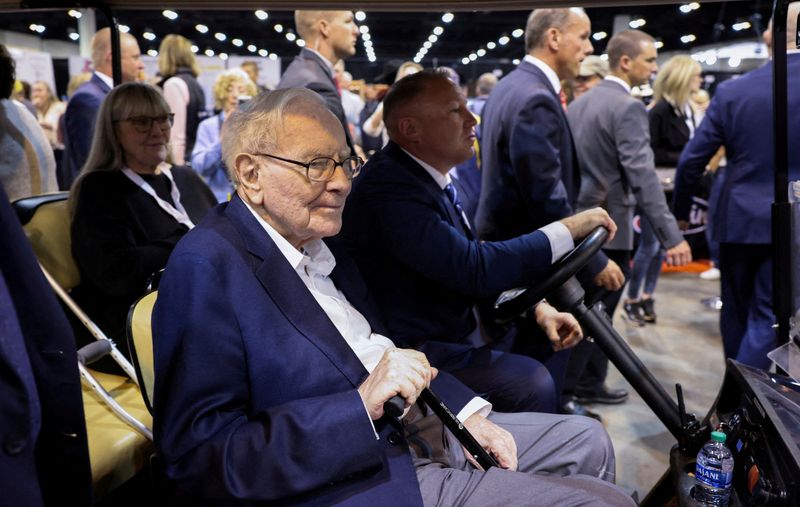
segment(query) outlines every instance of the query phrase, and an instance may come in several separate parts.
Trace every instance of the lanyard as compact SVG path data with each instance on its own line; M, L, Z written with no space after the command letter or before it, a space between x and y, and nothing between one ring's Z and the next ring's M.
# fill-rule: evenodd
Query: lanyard
M171 184L171 196L175 206L166 201L158 196L152 186L143 179L139 174L128 168L122 169L123 174L155 200L156 204L176 220L190 229L195 227L180 201L180 193L177 186L174 181L171 171L167 164L163 164L159 166L160 171L167 176Z

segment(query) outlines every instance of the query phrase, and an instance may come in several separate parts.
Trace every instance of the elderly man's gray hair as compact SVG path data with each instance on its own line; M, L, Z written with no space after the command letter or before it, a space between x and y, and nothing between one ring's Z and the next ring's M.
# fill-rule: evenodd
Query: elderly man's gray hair
M582 8L573 7L571 8L539 9L532 11L526 23L525 36L525 49L526 53L530 53L531 51L544 45L546 32L551 28L555 28L562 30L567 24L571 13L587 16L585 12Z
M239 153L274 152L278 149L277 138L283 127L283 116L292 109L293 105L298 102L312 103L327 111L327 105L318 94L305 88L290 88L263 93L234 111L225 122L221 134L222 159L228 168L229 177L235 187L239 184L234 168L235 158Z

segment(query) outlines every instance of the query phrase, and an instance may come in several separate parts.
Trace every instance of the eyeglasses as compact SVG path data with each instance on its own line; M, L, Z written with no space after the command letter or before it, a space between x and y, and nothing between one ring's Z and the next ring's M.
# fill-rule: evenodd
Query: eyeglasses
M135 130L141 133L146 133L151 131L154 121L161 130L168 130L173 124L174 114L170 113L171 114L153 117L145 116L136 116L114 121L115 123L120 122L127 122L131 124Z
M334 158L326 157L317 157L306 163L277 156L265 153L253 153L253 155L263 156L304 167L306 170L306 176L308 180L318 182L324 182L330 180L333 176L337 167L342 167L347 178L351 180L359 174L363 165L363 161L357 156L348 157L338 163Z

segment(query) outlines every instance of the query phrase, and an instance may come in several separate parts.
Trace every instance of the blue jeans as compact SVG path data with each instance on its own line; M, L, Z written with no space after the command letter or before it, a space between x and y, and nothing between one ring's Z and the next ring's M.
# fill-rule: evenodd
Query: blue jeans
M653 294L659 277L664 257L664 252L651 224L646 217L640 215L641 234L639 244L633 260L633 265L628 287L628 299L635 300L639 298L639 292L644 279L644 294Z

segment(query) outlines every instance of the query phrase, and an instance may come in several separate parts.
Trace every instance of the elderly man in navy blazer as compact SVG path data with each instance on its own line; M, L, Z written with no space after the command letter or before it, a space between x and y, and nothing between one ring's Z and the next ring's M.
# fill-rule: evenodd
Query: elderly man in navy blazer
M515 386L520 398L542 396L542 381L523 372L535 372L540 363L532 359L498 352L487 346L472 350L472 356L483 357L486 368L471 367L461 372L467 358L460 347L452 350L441 343L482 344L498 336L487 336L487 323L481 326L475 310L480 301L493 299L503 291L532 284L546 273L550 265L573 247L573 241L602 224L613 231L615 226L602 209L569 217L508 241L480 242L475 238L449 175L450 169L472 156L476 121L455 86L441 72L426 70L396 82L384 100L385 120L391 141L365 165L365 174L357 180L345 211L341 236L358 264L384 316L393 338L428 354L434 364L449 371L498 406L510 410L486 385L499 382L504 390L500 397L509 397L510 386ZM543 303L535 307L536 319L546 332L555 350L567 348L580 341L580 328L574 318ZM518 341L531 341L534 337L512 331ZM528 406L526 410L546 410L541 404Z
M58 176L59 188L65 190L69 188L80 171L88 156L94 132L95 121L100 105L113 86L110 29L104 28L96 32L91 43L92 58L94 69L91 79L79 87L69 101L65 113L65 144L64 163ZM127 33L120 33L120 50L122 77L123 82L136 81L144 68L139 47L135 37Z
M540 414L499 414L455 379L431 367L423 353L397 348L384 336L358 272L333 242L321 241L339 232L343 205L362 162L350 154L340 122L326 108L319 96L305 89L289 89L261 95L226 120L222 135L223 155L238 191L231 201L220 205L179 243L166 268L153 318L155 357L154 435L167 472L186 496L205 505L249 505L260 502L288 505L451 505L467 502L518 505L535 498L543 504L633 505L632 500L610 483L614 473L613 450L601 424L586 418ZM415 402L421 390L430 384L439 393L484 447L497 457L501 467L484 473L475 468L436 417ZM407 411L402 422L384 415L383 403L398 394L406 400Z
M772 243L771 206L774 196L774 147L772 85L772 61L736 79L725 81L718 87L704 118L693 138L684 149L677 168L674 201L675 218L687 223L692 200L707 163L720 146L725 146L727 161L725 180L719 192L717 206L711 210L714 240L720 242L721 298L724 304L719 319L725 356L755 367L768 368L771 363L765 354L778 345L772 324L775 320L772 310ZM787 44L788 101L789 135L795 137L800 130L800 56L796 47L797 17L800 12L800 1L789 4L787 41L774 41L775 44ZM800 180L800 152L792 148L789 152L789 181ZM764 35L769 45L772 41L770 29Z
M340 121L345 131L348 145L353 146L338 84L335 78L334 66L338 61L354 55L359 32L352 11L321 11L299 10L295 12L296 31L305 40L306 45L285 70L278 85L279 89L294 87L305 87L319 94L324 100L328 108Z

